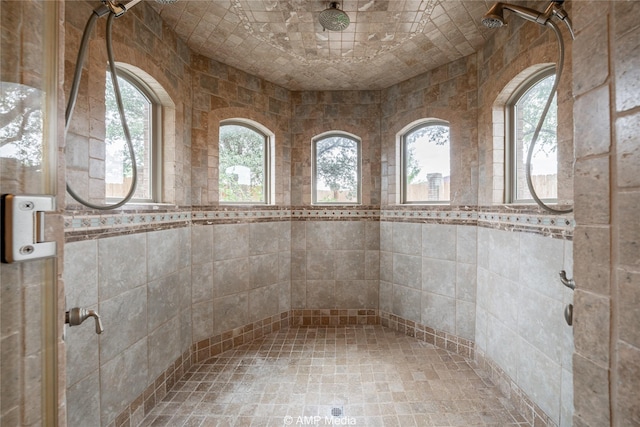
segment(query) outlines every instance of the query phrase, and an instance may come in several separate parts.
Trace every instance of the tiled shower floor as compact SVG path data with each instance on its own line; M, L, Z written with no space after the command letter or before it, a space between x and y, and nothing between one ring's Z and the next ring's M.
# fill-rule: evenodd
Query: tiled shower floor
M331 328L287 328L226 352L199 365L193 366L143 421L142 426L199 427L222 426L295 426L354 425L363 427L378 426L505 426L526 425L525 421L512 409L507 409L496 387L474 370L464 358L381 326L351 326ZM342 417L332 417L332 411L342 412Z

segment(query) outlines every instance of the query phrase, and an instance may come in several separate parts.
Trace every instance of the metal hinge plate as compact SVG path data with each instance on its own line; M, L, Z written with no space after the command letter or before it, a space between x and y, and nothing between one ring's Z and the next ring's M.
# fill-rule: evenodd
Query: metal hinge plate
M1 197L2 219L2 262L10 263L56 256L56 242L44 242L45 212L55 211L55 197L43 195L18 195L6 194Z

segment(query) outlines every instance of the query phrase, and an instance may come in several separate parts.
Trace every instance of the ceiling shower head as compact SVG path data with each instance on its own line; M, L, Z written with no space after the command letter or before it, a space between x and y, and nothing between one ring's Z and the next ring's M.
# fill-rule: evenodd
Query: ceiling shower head
M164 5L173 4L178 0L154 0L157 1L155 2Z
M328 8L319 13L319 21L324 30L327 29L333 31L342 31L348 27L350 23L349 16L343 11L338 8L338 2L331 2Z

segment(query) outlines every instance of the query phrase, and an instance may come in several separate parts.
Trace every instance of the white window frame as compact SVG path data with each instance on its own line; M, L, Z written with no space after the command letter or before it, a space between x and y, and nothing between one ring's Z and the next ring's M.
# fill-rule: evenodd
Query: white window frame
M543 68L529 76L525 81L520 84L509 98L505 105L505 134L506 138L505 145L505 203L512 204L531 204L536 202L531 198L523 199L517 198L517 151L515 147L517 143L517 127L515 122L516 118L515 108L518 102L527 92L530 89L543 80L551 76L556 74L556 69L554 64ZM547 203L557 203L557 198L541 198L541 200ZM556 104L557 102L557 93L556 95ZM558 142L556 137L556 146Z
M450 196L448 200L428 201L407 201L407 163L406 138L415 131L419 129L431 126L445 126L449 128L449 165L451 174L451 126L449 122L445 120L434 118L427 118L412 123L399 132L398 142L399 164L398 176L399 188L399 200L400 204L414 205L448 205L452 201Z
M134 87L148 100L150 105L149 130L149 139L148 144L150 152L149 157L149 174L150 198L142 198L132 197L128 203L157 203L161 202L162 192L162 171L163 157L162 142L163 140L162 103L151 87L141 78L131 71L118 65L116 68L117 76L125 80ZM120 201L121 197L107 197L105 201L114 203ZM110 78L110 70L107 70L106 78Z
M275 135L268 129L259 123L243 118L235 118L231 119L223 120L219 123L219 129L225 126L232 125L244 127L253 131L264 137L264 164L263 173L264 177L263 192L264 202L244 201L225 201L219 200L219 204L240 205L271 205L275 199L274 186L275 177L274 156ZM220 182L219 180L220 168L219 166L218 177L218 194L220 194ZM219 164L219 151L218 153L218 166ZM219 137L217 142L219 145Z
M362 176L361 172L362 156L362 142L360 138L355 135L342 131L329 131L315 136L312 140L312 181L311 185L312 197L312 204L317 205L360 205L362 202ZM350 140L356 144L357 156L357 169L356 173L357 179L357 200L354 202L323 202L317 200L317 143L326 139L334 137L338 137Z

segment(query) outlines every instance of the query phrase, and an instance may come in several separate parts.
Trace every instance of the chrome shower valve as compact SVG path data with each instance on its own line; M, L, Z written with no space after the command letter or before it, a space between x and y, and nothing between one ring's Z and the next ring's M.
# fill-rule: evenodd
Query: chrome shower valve
M76 326L81 324L89 317L93 317L95 320L95 329L97 334L101 334L104 330L100 317L96 311L88 309L76 307L66 312L65 317L65 323L71 326Z

